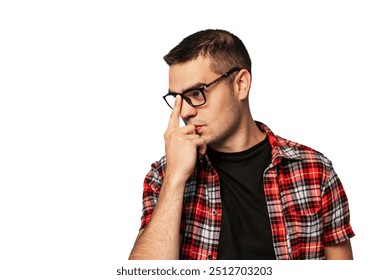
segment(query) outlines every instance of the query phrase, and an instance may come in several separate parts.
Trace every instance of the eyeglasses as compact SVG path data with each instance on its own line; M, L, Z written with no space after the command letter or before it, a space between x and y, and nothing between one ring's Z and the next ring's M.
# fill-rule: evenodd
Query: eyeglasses
M231 74L242 69L242 68L235 67L211 82L207 84L201 86L197 88L191 88L186 90L182 93L176 93L170 92L163 96L163 98L167 104L171 109L173 109L176 95L180 95L190 106L194 107L197 107L205 104L206 102L206 98L204 94L204 91L208 88L217 83Z

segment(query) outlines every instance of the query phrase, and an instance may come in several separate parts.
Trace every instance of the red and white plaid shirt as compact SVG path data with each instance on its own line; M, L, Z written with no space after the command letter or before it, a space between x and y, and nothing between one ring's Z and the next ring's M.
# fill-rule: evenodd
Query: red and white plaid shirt
M268 127L261 123L257 123L259 128L267 133L272 151L272 161L264 173L264 189L270 220L275 252L277 259L324 259L324 245L339 243L355 236L350 224L350 217L347 197L340 181L329 160L320 153L303 145L295 143L274 135ZM206 156L199 157L194 172L187 182L184 193L183 211L181 221L181 232L183 240L179 259L216 260L217 256L222 216L222 206L220 190L220 181L218 175ZM166 168L166 158L164 157L159 161L154 163L144 182L143 203L143 213L141 221L141 228L145 228L156 205Z

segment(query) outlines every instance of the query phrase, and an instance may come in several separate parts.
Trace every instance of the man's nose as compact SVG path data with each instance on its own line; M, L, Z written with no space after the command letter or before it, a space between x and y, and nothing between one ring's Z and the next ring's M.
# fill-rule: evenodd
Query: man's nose
M197 112L197 109L188 104L184 99L182 104L181 111L181 118L183 119L187 119L196 116Z

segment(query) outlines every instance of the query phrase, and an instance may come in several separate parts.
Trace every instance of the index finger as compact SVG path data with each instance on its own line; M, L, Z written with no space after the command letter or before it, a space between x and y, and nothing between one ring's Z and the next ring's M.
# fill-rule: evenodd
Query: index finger
M182 101L182 97L179 95L177 95L175 99L175 101L172 113L171 114L168 126L168 128L172 128L176 129L179 128L179 121L181 109Z

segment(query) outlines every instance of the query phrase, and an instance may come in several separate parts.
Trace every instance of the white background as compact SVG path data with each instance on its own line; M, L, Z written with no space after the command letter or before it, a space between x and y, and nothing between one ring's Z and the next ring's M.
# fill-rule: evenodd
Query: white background
M243 40L253 61L253 82L250 101L254 118L268 125L276 134L315 148L330 158L345 187L350 203L352 225L356 234L352 241L356 262L340 273L351 275L364 271L368 275L384 268L380 266L388 252L387 231L387 150L388 129L387 96L389 92L389 9L386 1L255 1L213 1L0 1L0 275L1 279L86 279L114 279L117 266L131 266L127 259L140 225L142 184L152 162L159 159L164 153L163 135L170 111L161 97L168 89L168 67L161 58L184 37L201 29L220 28L231 31Z

